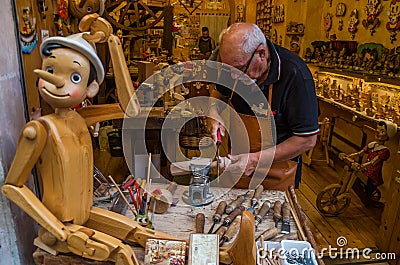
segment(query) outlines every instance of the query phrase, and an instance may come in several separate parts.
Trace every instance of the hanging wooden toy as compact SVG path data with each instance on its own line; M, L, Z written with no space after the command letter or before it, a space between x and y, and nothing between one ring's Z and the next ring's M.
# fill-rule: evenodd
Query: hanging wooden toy
M20 31L20 39L22 50L23 53L30 54L35 48L37 44L38 38L38 36L35 28L36 26L36 19L35 17L31 17L31 11L30 7L25 6L23 9L22 21L23 21L22 29Z
M331 13L327 13L324 17L323 21L324 25L324 28L326 32L326 37L329 38L329 31L331 30L332 26L332 15Z
M387 13L389 20L386 24L386 28L390 33L390 39L391 43L392 43L397 40L397 32L400 28L400 0L391 0L389 8L389 12L388 10Z
M359 23L358 16L358 11L359 10L355 9L351 12L350 17L348 23L348 25L349 23L348 30L351 34L351 39L354 39L356 33L358 29L357 27Z
M370 28L371 37L376 30L376 27L378 27L380 23L380 21L378 17L381 12L383 8L381 4L381 0L366 0L368 1L366 6L365 6L364 10L367 16L367 18L362 21L363 26L367 29Z

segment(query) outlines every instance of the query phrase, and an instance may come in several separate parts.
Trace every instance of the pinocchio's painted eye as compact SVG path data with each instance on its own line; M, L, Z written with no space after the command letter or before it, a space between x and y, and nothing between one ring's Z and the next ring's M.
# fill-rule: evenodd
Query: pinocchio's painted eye
M53 68L49 66L49 67L46 68L46 72L48 72L52 74L54 73L54 69Z
M81 82L82 80L82 78L80 74L78 73L74 73L72 74L71 75L71 81L76 84Z

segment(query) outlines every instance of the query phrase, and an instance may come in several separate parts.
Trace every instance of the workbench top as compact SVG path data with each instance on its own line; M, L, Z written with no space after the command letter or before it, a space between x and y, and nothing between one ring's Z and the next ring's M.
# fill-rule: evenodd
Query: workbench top
M244 189L232 189L216 187L210 187L210 191L214 196L214 200L210 205L196 207L186 204L182 199L183 192L188 190L188 186L178 185L173 197L179 199L178 205L169 207L168 211L162 214L154 214L153 224L156 230L164 232L183 239L189 239L191 233L195 233L195 218L198 213L203 213L206 218L204 231L207 233L213 222L212 217L219 203L224 200L228 203L234 200L239 195L241 195L248 191ZM285 200L285 192L281 191L276 191L264 190L259 203L255 209L256 214L264 201L269 200L272 208L275 201L279 200L283 203ZM266 230L274 226L275 224L272 217L272 211L270 210L269 214L265 217L255 233L256 238ZM291 234L296 235L297 231L298 230L291 214ZM166 188L167 184L156 184L152 183L150 190L152 191L157 188ZM128 209L125 215L133 219L133 214ZM280 232L281 225L281 221L278 227ZM227 215L223 214L222 220ZM217 224L214 229L215 230L219 224ZM149 213L149 217L151 218L151 213ZM246 199L251 200L251 197Z

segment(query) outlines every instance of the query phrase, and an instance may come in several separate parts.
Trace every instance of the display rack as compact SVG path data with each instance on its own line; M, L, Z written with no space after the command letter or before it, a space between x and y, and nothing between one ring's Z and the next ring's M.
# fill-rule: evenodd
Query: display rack
M272 12L274 5L272 4L272 0L266 0L262 1L258 1L256 5L256 23L263 32L265 36L269 38L271 35L272 26L273 20Z
M334 105L339 108L344 109L363 119L375 122L380 119L384 119L392 121L400 125L400 86L389 83L384 83L379 77L356 74L347 75L339 70L318 68L315 72L315 78L316 92L319 99L330 104Z

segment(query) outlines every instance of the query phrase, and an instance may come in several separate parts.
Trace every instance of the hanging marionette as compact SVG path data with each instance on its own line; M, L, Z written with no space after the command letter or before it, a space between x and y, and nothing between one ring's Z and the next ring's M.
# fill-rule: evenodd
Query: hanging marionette
M390 33L390 39L391 43L392 43L397 40L396 35L397 35L396 30L397 32L400 28L400 0L391 0L389 11L387 11L387 14L389 18L389 20L386 24L386 28Z
M367 16L367 18L362 21L363 26L367 29L371 26L370 30L371 36L372 36L375 31L376 27L379 26L380 22L378 16L381 12L383 7L382 8L381 1L379 0L368 0L367 4L364 9Z
M354 39L355 35L355 34L357 31L358 30L357 27L359 23L358 16L358 11L359 10L355 9L351 12L350 17L348 23L349 24L348 29L348 30L351 34L351 39Z

